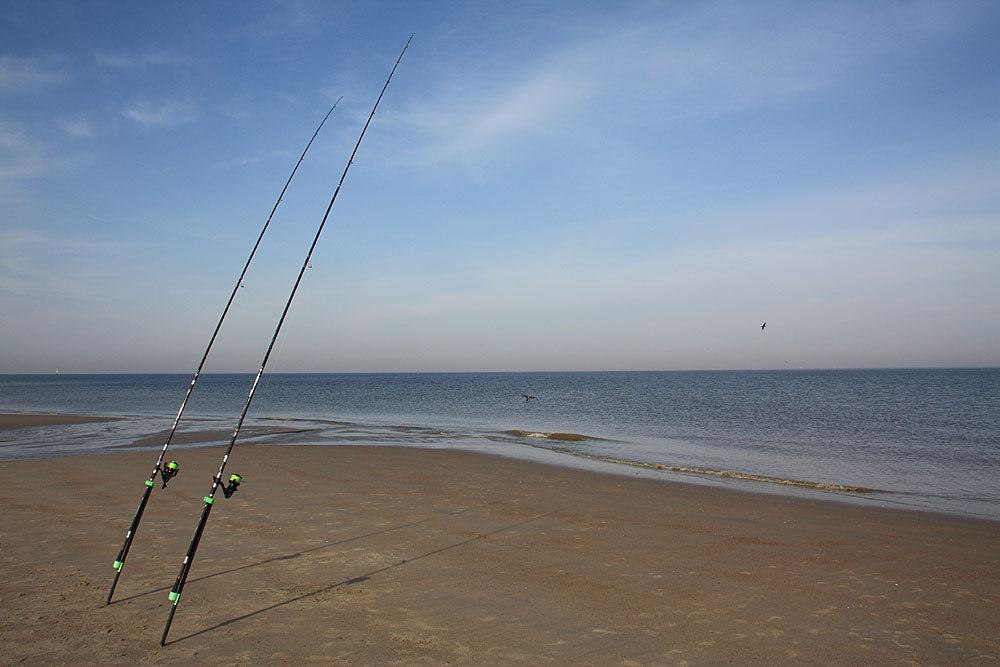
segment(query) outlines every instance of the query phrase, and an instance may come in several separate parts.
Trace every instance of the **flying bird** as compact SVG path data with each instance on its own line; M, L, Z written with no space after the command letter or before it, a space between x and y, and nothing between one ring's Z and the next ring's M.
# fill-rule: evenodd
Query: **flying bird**
M764 330L767 324L765 321L761 326L761 330Z
M521 395L525 398L526 402L536 398L537 397L529 395L523 394Z

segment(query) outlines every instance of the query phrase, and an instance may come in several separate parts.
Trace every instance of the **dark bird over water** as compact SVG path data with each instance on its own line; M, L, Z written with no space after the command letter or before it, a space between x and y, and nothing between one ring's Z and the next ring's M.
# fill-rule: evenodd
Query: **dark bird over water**
M521 395L525 398L526 402L536 398L535 396L525 395L527 394L523 394Z
M761 330L765 330L763 329L765 328L767 323L765 321L761 326Z

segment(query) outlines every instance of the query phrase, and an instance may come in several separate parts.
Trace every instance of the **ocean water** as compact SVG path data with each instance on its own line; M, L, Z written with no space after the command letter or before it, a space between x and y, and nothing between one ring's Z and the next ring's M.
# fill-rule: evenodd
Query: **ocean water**
M639 475L728 486L766 493L787 493L877 505L965 514L1000 520L1000 369L864 370L669 372L367 374L264 374L246 423L298 432L252 438L252 442L395 445L460 448ZM0 412L43 412L113 416L115 421L0 431L0 461L149 448L152 463L163 442L133 447L135 442L169 428L190 381L190 375L0 375ZM202 375L177 433L209 429L231 431L245 402L253 375ZM170 451L194 445L173 444Z

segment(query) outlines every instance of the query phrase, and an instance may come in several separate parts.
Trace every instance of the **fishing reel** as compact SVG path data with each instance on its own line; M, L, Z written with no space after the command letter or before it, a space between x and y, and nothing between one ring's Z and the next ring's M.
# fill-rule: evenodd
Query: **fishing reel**
M224 494L225 498L229 498L237 491L239 486L242 481L242 477L237 474L231 474L228 485L222 485L221 478L219 477L213 477L214 481L220 485Z
M162 488L165 488L167 484L179 471L179 466L176 461L170 461L161 467L160 471L162 478Z

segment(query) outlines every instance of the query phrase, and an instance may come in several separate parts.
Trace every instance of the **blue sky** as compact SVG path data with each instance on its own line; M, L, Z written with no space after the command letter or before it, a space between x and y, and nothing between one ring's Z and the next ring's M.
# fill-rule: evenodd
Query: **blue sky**
M305 144L333 101L344 96L306 157L275 218L205 368L207 372L255 372L303 259L370 109L407 38L416 33L359 151L267 367L273 371L434 371L1000 366L1000 5L994 2L252 2L90 3L8 0L0 15L0 372L193 372L257 234Z

